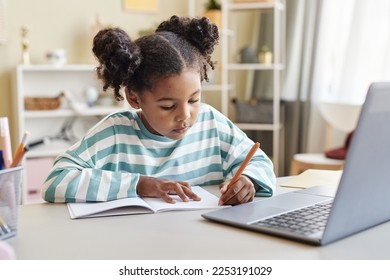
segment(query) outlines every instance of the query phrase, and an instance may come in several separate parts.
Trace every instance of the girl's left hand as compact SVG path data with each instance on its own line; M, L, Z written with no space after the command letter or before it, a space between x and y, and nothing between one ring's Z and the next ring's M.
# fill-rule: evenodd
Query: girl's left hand
M242 175L234 184L228 187L230 180L223 183L219 186L221 194L220 200L219 201L219 205L235 205L245 203L252 201L255 195L256 190L253 182L246 176Z

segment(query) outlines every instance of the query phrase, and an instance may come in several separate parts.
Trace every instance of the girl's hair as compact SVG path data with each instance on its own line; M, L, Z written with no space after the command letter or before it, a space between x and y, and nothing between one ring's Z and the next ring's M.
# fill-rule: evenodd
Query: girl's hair
M126 32L119 28L109 28L99 31L93 41L93 52L99 62L97 69L98 78L104 82L103 89L113 88L116 100L123 100L120 90L122 86L140 93L146 90L152 90L155 81L175 75L180 75L185 68L193 69L199 72L201 81L208 80L207 72L210 67L214 69L215 64L210 58L219 39L218 29L208 18L193 18L172 16L169 20L162 22L153 34L140 37L134 41L130 39Z

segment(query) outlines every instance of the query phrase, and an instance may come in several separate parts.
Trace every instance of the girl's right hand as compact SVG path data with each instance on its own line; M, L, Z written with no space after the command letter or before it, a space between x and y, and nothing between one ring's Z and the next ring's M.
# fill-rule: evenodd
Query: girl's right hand
M176 200L169 195L178 195L182 201L186 202L190 200L198 201L202 199L193 192L192 193L191 187L188 182L177 181L166 179L157 178L144 176L140 176L139 181L137 187L137 193L139 196L150 197L158 197L169 203L176 203Z

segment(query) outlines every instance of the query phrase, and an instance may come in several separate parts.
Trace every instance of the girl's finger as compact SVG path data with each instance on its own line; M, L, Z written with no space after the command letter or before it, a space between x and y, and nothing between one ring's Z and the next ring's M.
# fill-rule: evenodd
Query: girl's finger
M184 191L182 190L188 187L186 187L181 185L182 184L176 183L174 186L174 190L179 197L180 197L182 201L186 202L189 201L189 200Z
M169 196L167 192L162 192L160 197L165 201L168 203L174 204L175 202L176 204L176 200L174 199L170 196Z
M183 190L186 195L186 196L195 201L199 201L201 200L201 196L200 198L197 194L194 193L190 187L186 187L188 188L183 188Z

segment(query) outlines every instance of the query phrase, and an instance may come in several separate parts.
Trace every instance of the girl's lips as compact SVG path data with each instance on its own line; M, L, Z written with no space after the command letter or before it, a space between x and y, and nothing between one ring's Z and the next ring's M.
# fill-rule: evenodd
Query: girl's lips
M187 131L189 127L185 127L181 128L178 128L173 130L174 132L179 133L183 133Z

